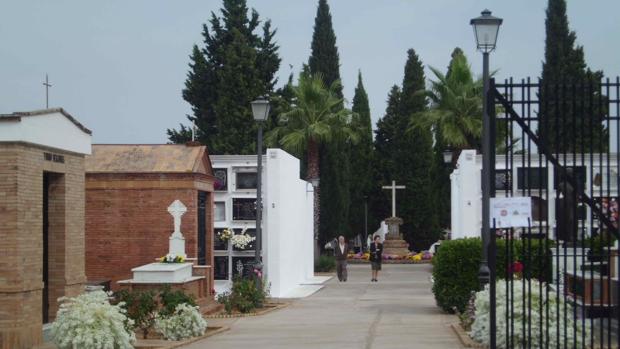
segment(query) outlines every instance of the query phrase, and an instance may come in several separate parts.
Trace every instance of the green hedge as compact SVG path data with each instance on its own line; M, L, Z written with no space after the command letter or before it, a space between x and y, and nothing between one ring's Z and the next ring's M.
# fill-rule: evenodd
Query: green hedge
M456 240L444 241L433 258L433 292L437 303L443 310L451 313L455 311L464 312L472 292L479 290L478 272L482 255L482 246L480 238L469 238ZM553 246L551 241L537 240L514 240L507 246L507 240L497 240L496 261L498 278L505 278L507 274L507 267L515 261L521 261L524 266L523 277L534 278L544 281L550 280L552 275L552 256L549 250L545 253L545 242L549 247ZM510 246L512 251L510 261L507 257ZM528 249L531 253L527 253Z
M314 271L317 272L331 272L335 270L336 268L336 261L334 256L321 255L315 263Z

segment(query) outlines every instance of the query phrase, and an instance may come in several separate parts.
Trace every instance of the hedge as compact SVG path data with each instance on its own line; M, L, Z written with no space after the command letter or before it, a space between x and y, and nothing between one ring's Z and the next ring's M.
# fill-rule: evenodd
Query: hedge
M480 290L478 275L482 253L482 246L480 238L470 238L442 242L441 246L433 258L433 292L438 306L444 310L451 313L455 311L464 312L472 292ZM548 240L514 240L507 246L507 240L497 240L496 256L497 278L506 278L509 265L516 261L520 261L524 265L523 278L533 278L543 281L550 281L552 274L552 255L550 250L545 253L545 243L551 248L552 242ZM506 258L510 247L512 247L511 259ZM528 257L527 250L531 251Z

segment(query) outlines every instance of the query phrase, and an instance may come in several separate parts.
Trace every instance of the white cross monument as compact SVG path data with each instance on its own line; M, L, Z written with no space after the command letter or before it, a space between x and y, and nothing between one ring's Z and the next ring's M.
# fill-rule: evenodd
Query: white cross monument
M407 188L406 187L402 185L396 185L395 181L392 181L392 182L391 186L382 186L382 189L390 189L392 192L392 217L396 217L396 190L403 189Z
M185 240L182 234L180 229L181 225L181 217L186 213L187 209L185 205L179 200L175 200L168 208L168 212L173 216L174 222L174 231L170 237L169 244L169 253L179 256L186 257L185 250Z

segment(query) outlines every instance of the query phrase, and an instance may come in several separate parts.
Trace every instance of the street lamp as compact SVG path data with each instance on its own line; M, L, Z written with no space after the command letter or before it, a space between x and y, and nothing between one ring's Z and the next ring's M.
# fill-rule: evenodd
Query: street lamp
M263 127L263 123L268 117L270 109L269 101L264 97L257 97L257 100L251 102L253 116L258 125L257 148L257 195L256 218L256 231L255 258L254 268L256 271L257 286L260 290L261 284L261 279L258 275L262 275L262 264L261 260L262 240L262 159Z
M490 203L492 167L491 160L491 155L493 144L491 137L491 122L488 108L487 97L489 86L489 53L495 49L499 28L503 20L491 15L491 11L485 9L481 14L481 16L471 19L470 23L473 27L478 50L483 53L483 132L482 150L483 154L482 179L482 228L481 235L482 239L483 255L479 271L479 280L482 287L490 282L490 270L488 266L488 253L490 238Z

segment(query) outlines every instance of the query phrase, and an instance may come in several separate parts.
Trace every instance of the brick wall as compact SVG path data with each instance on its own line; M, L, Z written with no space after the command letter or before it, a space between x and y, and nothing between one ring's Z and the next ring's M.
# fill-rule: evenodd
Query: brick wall
M56 297L72 296L81 292L85 281L84 264L84 156L18 143L1 143L0 148L0 231L0 300L0 348L29 348L41 341L43 273L43 172L51 172L54 179L50 185L49 276L49 309L50 319L54 318L57 307ZM64 155L64 163L55 163L44 159L44 151Z
M86 273L89 281L110 280L113 290L118 288L117 281L132 278L131 269L154 261L168 252L169 237L173 230L173 218L167 211L167 207L177 198L188 208L182 219L181 230L186 240L186 254L190 257L197 258L197 187L201 187L201 182L192 176L158 175L145 175L121 174L117 175L97 174L87 174L86 193ZM212 262L212 209L207 209L207 260Z

